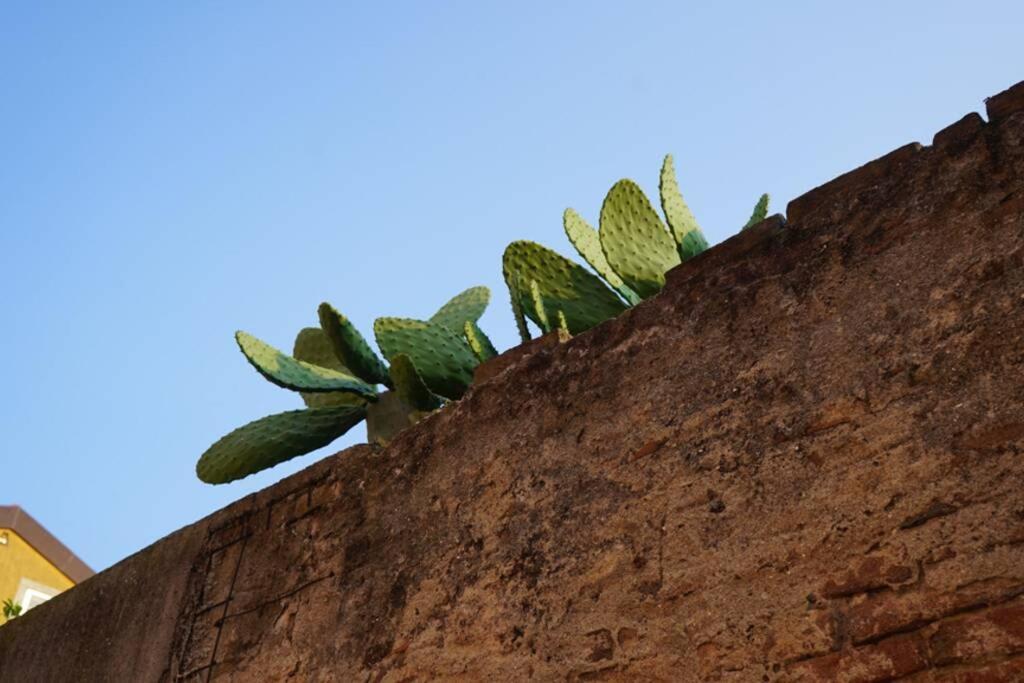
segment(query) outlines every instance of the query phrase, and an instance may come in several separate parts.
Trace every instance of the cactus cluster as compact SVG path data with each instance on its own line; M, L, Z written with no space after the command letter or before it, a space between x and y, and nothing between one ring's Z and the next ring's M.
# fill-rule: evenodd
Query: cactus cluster
M249 363L269 382L299 393L307 408L268 416L236 429L211 445L195 466L200 480L214 484L232 481L325 446L365 419L370 442L381 444L446 401L460 398L471 383L475 366L498 353L477 323L491 298L487 287L473 287L454 297L426 321L388 317L377 318L372 329L383 360L349 320L327 302L318 307L319 327L304 328L297 334L291 356L244 332L236 332L236 342ZM628 179L620 180L608 191L599 213L599 227L595 230L572 208L565 210L562 221L569 241L594 272L537 243L517 240L505 248L502 269L519 333L524 341L530 340L529 320L543 332L577 334L613 317L662 290L667 270L704 252L709 245L679 190L671 155L665 158L660 172L659 197L663 218L637 184ZM768 194L760 198L744 230L767 217Z
M477 323L489 303L490 293L486 287L473 287L455 296L427 321L386 317L375 320L374 334L385 363L351 322L327 302L319 305L319 327L303 328L297 335L291 356L240 330L234 338L249 363L268 381L300 394L307 408L268 416L236 429L213 444L198 460L195 471L202 481L215 484L233 481L327 445L366 418L371 442L385 443L396 433L448 400L460 398L472 381L474 367L497 353Z
M520 336L525 342L530 336L527 320L532 321L544 334L561 327L574 335L612 317L662 290L667 270L707 250L708 243L679 189L671 155L666 155L661 169L659 191L664 222L636 182L626 179L614 183L602 203L597 231L571 208L564 211L563 222L566 235L578 253L593 269L594 273L535 242L517 241L507 246L503 259L503 272ZM766 193L761 197L744 229L766 218L769 197Z

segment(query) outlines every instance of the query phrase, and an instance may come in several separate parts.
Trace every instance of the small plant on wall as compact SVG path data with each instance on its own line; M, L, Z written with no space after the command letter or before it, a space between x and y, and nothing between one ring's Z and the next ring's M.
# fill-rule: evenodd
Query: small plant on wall
M20 616L23 608L19 603L15 602L11 597L3 601L2 608L4 618L8 621Z
M327 302L318 308L320 327L301 329L295 340L291 357L244 331L234 335L240 350L256 371L273 384L299 393L307 408L267 416L235 430L218 440L200 457L195 470L203 482L218 484L233 481L327 445L366 419L370 443L382 444L445 402L461 397L471 382L475 365L497 353L477 323L491 296L487 287L473 287L455 296L427 321L388 317L376 319L373 332L385 363L351 322Z
M562 326L574 335L615 316L660 291L669 269L698 255L708 248L708 243L679 189L671 155L667 155L661 167L659 193L664 222L638 185L631 180L623 179L614 184L607 194L600 210L598 230L593 229L574 209L567 209L563 216L564 231L577 252L593 269L593 273L550 249L531 241L515 241L506 248L503 259L503 274L510 293L513 311L523 341L530 339L527 319L545 333ZM753 225L767 217L769 195L761 196L744 228Z

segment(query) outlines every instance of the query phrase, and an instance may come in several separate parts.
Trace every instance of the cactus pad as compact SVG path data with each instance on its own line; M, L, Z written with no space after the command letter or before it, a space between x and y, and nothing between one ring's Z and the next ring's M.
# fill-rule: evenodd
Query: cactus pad
M478 286L467 289L450 300L430 318L430 322L443 325L457 332L462 331L465 321L477 322L486 309L490 299L490 290L484 286Z
M563 331L569 334L569 329L567 320L562 310L557 310L558 329Z
M236 340L242 352L257 371L269 381L281 387L297 391L314 392L328 392L343 391L352 393L371 400L377 396L373 387L351 375L294 359L247 333L240 331L236 333Z
M293 349L293 357L298 360L347 374L351 374L350 370L344 366L334 353L332 344L321 328L308 327L300 330L296 337Z
M533 319L533 303L530 291L530 282L535 280L546 304L555 309L563 311L571 332L577 334L619 314L626 309L625 304L597 277L581 266L545 247L531 241L515 241L507 247L503 256L503 268L506 281L513 299L513 309L517 306ZM535 324L540 325L540 320L534 319Z
M532 338L527 324L522 302L522 294L518 284L518 277L514 276L507 268L503 268L503 274L510 297L512 310L521 342L527 342Z
M320 328L303 328L297 335L293 349L293 357L297 360L344 373L350 374L347 368L343 366L334 353L331 342ZM365 405L365 400L354 394L343 392L320 393L302 392L301 397L308 408L318 408L336 406L346 406Z
M468 343L474 354L481 363L498 355L497 351L491 341L479 326L475 322L467 320L464 324L464 333Z
M680 262L675 243L641 189L631 180L621 180L615 184L607 194L601 209L599 236L602 248L609 263L627 285L643 298L653 296L664 286L664 273Z
M407 354L431 391L445 398L458 399L472 381L473 369L478 363L467 343L459 334L442 325L425 321L386 317L377 319L373 325L378 345L386 358L390 361L400 354Z
M570 208L565 210L563 217L563 224L565 233L579 255L613 288L631 305L637 305L640 301L640 297L627 286L609 264L602 250L598 234L580 215Z
M441 402L429 389L420 375L409 356L405 354L397 354L391 359L390 372L395 391L406 404L419 411L428 411L439 407ZM473 323L467 320L466 325Z
M366 340L349 320L328 303L324 302L319 306L318 311L321 327L330 341L339 360L358 377L371 384L384 384L389 386L390 378L385 365L368 344Z
M550 332L552 328L548 317L544 299L541 293L539 285L536 280L530 280L530 290L532 310L534 314L532 317L544 333Z
M696 220L683 198L679 189L674 169L672 155L666 155L661 169L659 190L662 207L676 243L679 256L683 262L707 249L708 245Z
M348 431L365 417L366 412L363 407L347 406L284 412L259 419L233 431L214 443L200 458L195 468L199 479L207 483L218 484L226 483L266 469L297 456L302 455L327 445Z
M767 193L761 196L755 206L752 214L749 220L742 228L744 230L751 227L764 220L767 216L769 202L770 198Z

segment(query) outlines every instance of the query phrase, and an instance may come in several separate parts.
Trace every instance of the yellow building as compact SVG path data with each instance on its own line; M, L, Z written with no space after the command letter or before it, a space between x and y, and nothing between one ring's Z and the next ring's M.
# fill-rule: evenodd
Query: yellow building
M18 506L0 506L0 603L9 599L21 606L23 612L45 601L84 580L94 573L90 568L35 520ZM0 624L4 620L0 614Z

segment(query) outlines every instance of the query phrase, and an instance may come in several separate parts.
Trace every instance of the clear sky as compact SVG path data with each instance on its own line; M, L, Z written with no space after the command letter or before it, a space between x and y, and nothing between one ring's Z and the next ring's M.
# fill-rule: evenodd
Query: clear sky
M6 389L0 395L1 503L19 503L96 569L104 568L182 526L315 461L312 454L232 485L211 487L196 480L193 463L212 440L253 418L301 406L297 396L261 380L238 352L231 335L239 327L286 348L300 327L315 323L317 303L329 299L369 334L376 315L427 316L449 296L475 283L489 285L495 296L482 324L501 349L516 343L500 271L501 250L513 239L530 238L572 255L561 229L561 212L571 205L594 223L605 191L620 177L632 177L654 194L661 157L672 151L684 193L713 244L738 231L760 192L769 192L778 211L793 197L909 141L930 142L932 134L1024 77L1024 2L985 2L517 2L140 2L8 3L0 11L0 151L0 348ZM364 440L361 426L338 445Z

